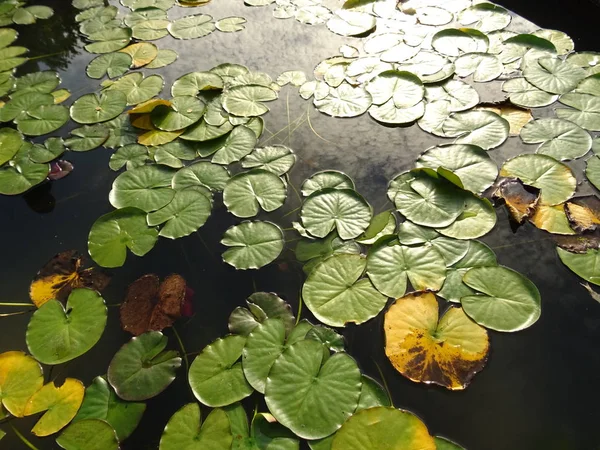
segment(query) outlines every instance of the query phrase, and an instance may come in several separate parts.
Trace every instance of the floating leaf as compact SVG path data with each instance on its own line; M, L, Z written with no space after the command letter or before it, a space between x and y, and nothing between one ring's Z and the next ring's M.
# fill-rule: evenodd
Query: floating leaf
M374 16L365 12L346 10L337 10L332 18L330 18L327 23L327 28L334 33L344 36L357 36L372 31L376 25L376 20Z
M132 30L129 28L125 28L115 27L92 33L87 37L92 41L96 41L85 46L85 50L91 53L95 53L100 54L114 52L126 47L131 40L132 34Z
M502 64L497 56L486 53L467 53L458 57L455 62L456 72L460 77L465 77L472 75L475 82L487 82L496 79L502 74L504 69Z
M161 331L165 328L170 327L181 316L186 294L186 282L184 278L177 274L168 275L161 284L159 277L153 274L148 274L139 278L128 287L125 299L120 308L121 328L137 336L149 331Z
M570 226L569 221L565 212L566 206L560 205L550 206L542 204L538 204L534 214L530 219L530 222L540 229L556 234L571 235L576 234Z
M533 120L531 110L522 108L512 105L508 102L501 102L497 103L481 103L475 110L482 110L494 112L506 120L510 126L510 135L519 135L523 127L528 123Z
M70 109L71 118L75 121L82 124L92 124L100 122L105 122L115 118L121 114L125 108L127 103L126 95L118 91L108 91L103 93L99 96L95 94L86 94L77 99L73 104Z
M67 377L63 384L58 387L52 381L40 388L28 401L23 414L27 416L46 411L38 421L32 430L33 434L40 437L47 436L55 433L67 425L73 418L76 414L82 402L84 395L84 387L80 380Z
M430 290L437 291L442 287L446 274L446 264L441 254L434 247L410 247L401 245L396 241L394 236L377 242L369 253L367 261L367 273L370 279L378 290L388 297L398 298L405 295L408 280L414 289L421 290Z
M233 87L223 94L222 99L223 108L229 113L237 116L244 117L258 116L266 113L270 110L260 102L272 101L278 98L277 93L271 89L267 87L259 85L250 84L248 85L239 85Z
M85 419L73 423L66 428L56 440L57 444L62 448L68 450L119 450L119 443L115 431L110 424L103 420L95 419Z
M93 268L83 269L83 258L74 250L62 252L53 257L37 274L30 285L30 298L38 308L50 300L55 299L65 302L72 290L76 288L89 288L98 291L102 291L110 281L110 277L103 272Z
M13 69L23 64L27 61L27 58L19 56L27 52L28 50L27 48L18 46L11 46L0 49L0 71L8 71Z
M9 195L16 195L27 191L34 186L44 181L50 172L50 168L49 164L38 164L31 161L28 154L32 146L29 142L25 142L15 156L10 164L5 164L0 170L0 194Z
M416 76L408 72L403 72L393 70L383 72L379 74L367 83L366 90L371 94L374 105L382 105L392 98L394 105L398 108L404 108L414 106L422 100L425 92L421 80Z
M109 136L109 131L103 124L98 124L96 125L86 125L82 127L71 130L71 137L64 141L65 146L70 150L80 152L92 150L100 146L106 142Z
M166 131L173 131L180 130L196 123L202 116L205 110L204 104L194 97L188 96L183 96L172 98L170 106L162 105L155 107L151 113L152 123L161 130Z
M591 135L575 124L566 120L550 118L545 118L536 120L525 125L520 135L523 142L530 144L541 143L535 153L548 155L558 160L566 160L578 158L584 155L590 150L592 143Z
M508 26L512 18L511 14L505 9L500 6L490 3L483 2L474 5L461 11L457 18L460 23L466 26L479 29L483 32L488 32L500 30Z
M186 189L176 191L174 198L169 204L158 210L148 214L148 225L153 226L165 223L159 233L160 236L175 239L189 235L204 225L211 213L211 198L207 197L200 187L190 187Z
M282 145L275 145L255 149L242 160L242 168L257 168L266 170L271 172L278 176L281 176L288 172L296 162L296 156L290 148Z
M173 97L182 96L195 96L204 91L222 90L223 86L223 80L219 75L209 72L191 72L177 79L173 84L171 91Z
M69 112L67 108L61 105L42 105L31 109L28 109L26 113L16 118L15 122L19 131L26 135L33 136L41 136L55 131L64 125L69 119Z
M349 418L335 435L330 450L357 450L365 448L376 448L380 450L393 450L397 449L410 450L436 450L436 445L433 439L429 434L425 425L416 416L409 412L395 409L390 407L375 407L358 412Z
M468 84L458 80L449 80L438 84L431 84L426 87L425 92L425 97L428 102L437 102L445 100L449 102L447 112L462 111L472 108L479 103L479 95L475 89Z
M275 294L266 292L254 292L246 301L248 308L238 307L230 314L228 327L231 333L238 334L246 336L256 328L258 324L262 323L268 318L276 318L281 320L285 326L287 335L293 328L298 329L295 325L295 319L291 311L290 305Z
M331 326L343 326L349 322L359 324L365 322L378 314L385 305L387 298L376 290L371 281L366 278L361 278L367 266L367 259L360 255L350 254L339 254L329 257L320 263L310 272L302 290L302 296L307 306L320 321Z
M373 244L380 238L386 235L394 234L396 227L396 217L392 211L385 211L378 214L373 217L368 227L362 236L357 239L357 242L368 245Z
M600 199L594 195L579 197L572 199L564 204L564 211L569 222L575 231L581 233L587 231L595 231L600 224Z
M130 144L119 148L111 157L109 163L109 167L113 170L117 171L124 167L129 170L145 165L150 159L148 152L148 148L142 145L136 144Z
M590 249L582 253L574 253L561 248L557 248L558 255L562 262L574 273L587 281L596 285L600 285L600 274L598 270L600 258L600 251L596 249Z
M477 30L467 28L459 29L448 28L440 31L434 34L431 42L433 47L437 52L450 57L457 57L463 53L486 52L489 44L489 40L485 34Z
M536 154L537 155L525 154L511 159L505 162L500 171L500 175L506 177L514 177L518 178L525 184L541 189L541 196L540 201L545 204L552 205L562 203L570 198L574 194L576 186L576 179L569 167L549 156Z
M237 361L241 358L246 339L245 337L231 335L224 338L218 339L203 349L191 365L189 375L189 382L195 396L201 403L212 407L227 406L251 395L253 390L246 380L242 368L242 363Z
M461 298L461 303L466 314L481 325L494 330L508 332L522 330L534 324L541 315L541 300L539 291L533 283L521 274L505 267L499 266L497 267L479 267L470 269L463 277L463 282L479 293Z
M227 450L231 448L233 438L230 427L230 422L226 413L220 409L213 410L202 424L200 408L197 403L192 403L186 405L175 413L169 420L161 438L159 448L161 450L176 450L184 448L188 449Z
M113 82L107 80L102 84L107 86L102 92L107 93L113 91L119 91L126 95L127 101L127 105L136 105L147 101L160 93L163 87L164 83L162 76L158 75L154 75L144 78L142 73L137 72L128 74Z
M215 25L218 30L222 32L235 32L243 30L244 28L243 24L246 23L246 19L242 17L228 17L218 20Z
M286 71L281 74L277 79L277 85L284 86L288 84L298 87L302 86L307 80L306 74L301 71Z
M257 269L266 265L275 260L279 255L283 249L284 245L283 233L279 227L271 222L261 221L247 221L231 227L226 231L221 242L224 246L231 247L223 253L223 260L227 263L239 270Z
M474 195L466 195L464 199L464 210L454 223L446 227L436 229L439 233L445 236L457 239L473 239L481 237L490 232L495 226L497 219L496 213L493 206L489 200L480 198Z
M548 106L558 100L558 95L550 94L537 88L531 84L524 78L514 78L504 82L502 87L503 91L509 93L509 99L515 105L528 108Z
M167 344L167 337L160 332L152 331L133 338L120 349L111 360L108 370L108 380L120 398L131 401L139 401L151 398L159 394L170 385L175 378L175 373L181 364L181 360L174 351L164 351Z
M512 218L519 224L530 218L535 212L538 206L540 199L540 190L534 187L524 185L519 179L513 178L508 178L500 181L493 195L504 200Z
M114 52L100 55L90 62L86 69L86 73L90 78L99 79L103 78L106 74L110 78L116 78L126 74L133 62L132 58L128 53Z
M569 62L555 57L544 57L537 60L526 65L523 71L523 75L527 81L536 87L552 94L564 94L573 90L586 75L584 70Z
M593 96L588 94L569 93L561 96L559 101L564 105L572 107L574 109L556 108L556 115L561 119L568 120L575 123L586 130L595 131L600 131L600 97Z
M355 190L354 183L350 177L342 172L331 170L324 171L315 173L310 177L305 180L301 187L301 191L303 196L307 197L316 192L327 188Z
M23 138L21 134L17 131L11 128L0 128L0 166L11 160L17 153L21 147L23 143Z
M0 406L2 406L12 415L16 417L23 417L27 405L30 398L42 387L44 382L42 369L38 362L32 357L18 351L8 351L0 354Z
M169 32L175 39L193 39L203 37L211 33L215 30L215 25L210 15L202 14L196 15L188 16L175 20L168 27Z
M123 173L117 177L113 183L112 189L109 194L109 199L112 205L116 208L122 208L130 206L141 209L146 212L158 210L171 202L175 196L175 192L171 187L171 182L175 172L171 169L162 166L152 165L135 168Z
M167 66L171 64L177 60L178 56L177 52L169 49L159 49L156 58L151 62L144 68L151 69L156 69L161 68Z
M508 122L498 115L490 111L466 111L453 114L443 122L443 131L447 137L456 137L455 143L460 144L473 144L487 150L500 146L508 137L510 126Z
M234 128L224 141L222 146L217 146L216 150L212 159L212 162L218 164L230 164L238 161L247 155L251 153L257 141L257 135L249 128L240 124ZM212 149L208 154L210 154L214 151Z
M206 161L200 161L191 165L181 169L176 173L172 180L172 185L174 189L178 190L187 188L191 186L204 186L219 191L223 190L230 176L228 170L222 166Z
M146 65L153 61L156 57L158 53L157 47L153 44L146 42L141 42L132 44L118 51L124 53L130 55L132 61L131 68L138 68Z
M315 107L320 111L334 117L354 117L363 114L372 105L372 99L370 94L362 86L354 87L346 83L342 83L336 88L331 88L328 95L320 100L315 97L314 102Z
M145 212L136 208L124 208L109 213L102 216L93 224L88 237L88 250L93 260L102 267L120 267L125 263L128 247L136 256L143 256L153 248L158 238L158 231L154 228L147 225Z
M82 426L82 430L88 431L89 426L91 429L102 428L97 425L92 425L91 419L96 419L107 422L111 427L112 434L116 433L119 440L124 440L131 435L138 425L146 408L145 403L133 403L125 402L118 398L104 377L99 376L95 378L90 386L86 388L85 395L81 407L73 420L73 423L84 421L89 425ZM65 437L64 435L74 433L73 429L68 433L64 432L60 439L64 441ZM93 435L85 435L92 440L97 440ZM102 431L102 435L106 434L108 442L109 433Z
M317 439L325 437L335 432L354 411L358 403L361 385L360 371L353 359L343 352L337 353L324 361L323 347L321 343L311 340L302 340L292 345L275 361L267 379L265 393L265 401L270 411L278 421L300 437L307 439ZM315 410L320 411L318 416L314 415Z
M276 175L266 170L258 169L238 174L228 180L223 192L223 201L229 212L238 217L246 218L257 215L261 208L266 212L270 212L275 210L282 206L286 198L286 187L283 181Z
M72 290L64 307L58 300L51 300L44 303L33 315L27 328L26 339L29 350L36 359L45 364L53 365L67 362L84 354L96 344L102 335L107 321L107 309L101 296L93 290L77 288Z

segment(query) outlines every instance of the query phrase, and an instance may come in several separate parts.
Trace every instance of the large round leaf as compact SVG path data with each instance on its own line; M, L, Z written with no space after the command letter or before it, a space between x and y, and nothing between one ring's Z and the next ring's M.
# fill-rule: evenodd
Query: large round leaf
M552 94L564 94L573 90L586 75L585 71L581 68L569 62L556 57L543 57L526 65L523 71L523 75L527 81L536 87Z
M457 80L449 80L440 84L427 85L425 92L425 97L428 103L443 101L448 101L448 111L452 112L468 110L479 103L479 95L476 90L467 83Z
M361 388L361 375L355 361L345 353L336 353L323 363L324 356L322 343L312 340L302 340L289 347L274 363L266 382L265 399L267 406L277 421L291 430L302 439L319 439L334 433L354 411L357 406Z
M175 191L171 188L171 184L175 171L169 168L157 165L148 165L132 169L123 173L117 177L113 183L112 188L109 194L109 200L115 208L135 207L147 212L158 210L171 202L175 195Z
M69 113L66 107L59 105L41 105L27 110L26 113L17 117L15 121L19 131L26 135L33 136L40 136L55 131L64 125L69 119Z
M382 105L392 98L394 105L398 108L407 108L415 105L423 99L425 91L421 80L416 76L409 72L403 72L393 70L382 72L367 83L366 89L372 96L373 105Z
M417 382L434 383L452 390L464 390L475 374L484 368L489 350L489 342L486 330L472 321L460 308L452 307L446 311L438 323L438 314L439 306L434 294L427 292L415 292L396 300L385 314L384 328L386 340L385 349L386 355L397 370L406 377Z
M388 298L379 293L368 278L361 278L365 271L367 263L366 258L360 255L352 254L337 254L319 263L310 273L302 289L302 296L308 308L322 322L331 326L343 326L349 322L360 324L374 317L382 310Z
M21 134L17 131L11 128L0 128L0 166L9 161L15 156L21 147L23 143L23 138Z
M95 42L88 44L84 47L86 51L93 53L102 54L116 51L126 47L131 40L132 34L132 30L129 28L113 27L115 28L106 28L106 29L91 33L88 37L88 39Z
M408 280L415 290L430 290L437 291L442 287L446 274L446 263L441 254L433 247L424 246L412 247L402 245L396 241L394 237L381 240L370 250L367 261L367 273L371 281L379 291L388 297L397 298L405 295Z
M132 58L129 54L120 52L109 53L100 55L91 61L86 68L86 73L90 78L99 79L103 78L106 74L110 78L116 78L126 74L132 64Z
M497 219L495 209L489 200L485 198L481 198L474 195L466 195L464 199L464 210L454 223L446 227L440 228L436 228L438 232L445 236L457 239L473 239L481 237L490 232L495 226Z
M572 271L580 277L596 285L600 285L600 270L598 269L600 266L600 250L594 249L589 249L584 253L573 253L563 249L557 248L558 255L563 263Z
M157 395L167 388L175 378L176 371L181 366L181 360L174 351L164 351L168 340L161 332L152 331L133 338L119 349L111 361L108 370L108 380L116 392L118 396L125 400L134 401L139 401L151 398Z
M282 180L275 174L266 170L260 169L253 169L253 170L236 175L228 180L223 191L223 201L229 212L238 217L247 218L257 215L261 208L266 212L270 212L276 210L284 204L286 197L286 186Z
M125 208L108 213L101 217L93 224L88 237L88 246L89 254L96 263L103 267L119 267L124 264L128 247L136 256L143 256L153 248L158 238L158 231L153 227L149 227L146 222L146 213L136 208Z
M293 329L297 331L300 325L295 324L296 321L292 312L290 305L275 294L266 292L255 292L246 300L248 308L238 307L234 309L229 318L228 326L230 331L235 334L239 334L245 336L249 335L257 326L268 318L277 318L283 321L286 329L286 333L290 333Z
M4 105L0 110L0 121L7 122L12 121L20 117L27 117L27 110L33 110L42 105L54 105L54 100L50 94L33 91L34 92L27 92L13 98Z
M154 44L147 42L139 42L130 45L126 47L119 51L119 53L124 53L130 55L132 60L131 68L135 69L146 65L153 61L156 57L158 53L158 49Z
M307 197L316 192L323 189L329 188L354 190L355 186L353 180L347 175L345 173L333 170L327 170L315 173L304 181L301 187L301 192L303 196Z
M56 443L62 448L66 450L119 450L119 443L115 431L108 422L98 419L86 419L72 423L66 428L56 440Z
M177 190L186 188L192 186L204 186L217 191L222 191L230 177L228 170L224 167L207 161L200 161L181 169L176 173L172 180L172 187Z
M250 153L256 144L257 140L256 134L248 127L240 125L235 127L225 140L222 146L217 146L213 151L212 148L209 154L216 150L212 159L213 163L226 165L238 161ZM201 153L202 157L207 155Z
M416 161L416 167L427 167L436 170L440 167L450 170L459 178L465 189L469 190L475 193L481 193L491 186L495 181L498 175L498 169L496 165L484 150L477 146L465 144L451 144L433 147L425 151Z
M375 407L358 412L349 419L335 435L332 443L331 450L362 450L366 449L389 450L436 450L436 445L433 439L429 434L425 424L410 412L399 410L389 407Z
M510 126L508 122L497 114L490 111L477 110L455 113L443 122L443 131L447 137L456 137L455 143L460 144L473 144L487 150L500 146L508 138Z
M175 39L193 39L202 37L212 33L215 29L215 25L210 15L202 14L197 15L187 16L173 21L168 27L169 32Z
M471 75L473 75L473 80L477 82L487 82L495 79L502 75L504 68L501 61L497 56L486 53L467 53L458 57L455 62L457 75L464 77Z
M573 122L586 130L595 131L600 131L600 97L587 94L569 93L561 96L559 101L563 104L572 107L568 109L564 108L557 108L556 113L557 117Z
M231 247L223 253L223 260L237 269L243 270L250 269L257 269L266 265L275 260L279 255L283 249L284 245L283 233L279 227L271 222L259 221L247 221L229 228L225 233L221 242L224 246Z
M121 400L115 393L104 377L97 376L86 390L83 402L73 422L86 421L92 419L98 419L108 423L117 435L118 439L122 441L129 437L138 425L146 408L145 403L132 403Z
M226 406L241 400L251 395L253 391L252 386L247 382L242 369L242 364L240 360L246 340L243 336L231 335L223 338L218 339L204 348L191 365L189 373L189 383L196 398L202 403L211 407Z
M74 289L69 296L65 307L57 300L48 301L34 313L27 328L26 341L31 354L40 362L51 365L64 363L84 354L96 344L102 335L107 322L107 309L101 296L95 291L88 289Z
M353 239L362 234L369 225L372 215L372 209L363 197L355 191L350 189L342 189L326 188L316 192L306 199L301 210L302 224L312 236L323 238L335 229L342 239Z
M502 87L503 91L509 93L509 98L512 103L518 106L528 108L548 106L558 100L558 95L550 94L537 88L531 84L524 78L512 78L512 79L505 81Z
M247 168L257 168L267 170L279 176L281 176L288 172L296 162L296 156L290 148L282 145L275 145L255 149L242 160L242 167Z
M478 267L470 269L463 277L463 282L479 293L461 298L461 302L464 310L471 318L481 325L499 331L518 331L529 327L537 321L541 313L541 301L540 294L536 286L528 279L519 273L505 267L500 266L496 267Z
M334 117L354 117L363 114L372 105L372 97L362 86L354 87L347 83L341 83L338 87L330 89L328 95L323 98L317 99L315 96L314 103L315 107L320 111Z
M32 162L29 156L30 152L33 147L29 142L25 142L21 146L19 150L10 163L0 168L0 194L9 195L16 195L27 191L34 186L37 185L45 180L50 171L50 164L40 164Z
M194 97L190 96L183 96L172 98L170 106L164 105L160 105L153 109L151 114L152 122L156 127L164 131L174 131L182 129L192 125L200 120L205 110L205 106L201 101Z
M220 409L213 410L202 424L200 407L197 403L192 403L186 405L176 412L169 420L162 435L159 446L159 450L231 450L233 438L230 425L230 421L226 413Z
M223 108L229 113L238 116L243 117L258 116L266 113L270 110L260 102L272 101L278 98L277 93L268 87L249 84L251 85L241 85L233 87L223 94L222 99Z
M78 123L89 124L108 121L120 115L127 105L127 98L125 94L119 91L108 91L103 93L99 96L95 94L85 94L74 102L70 109L71 118Z
M158 75L152 75L145 78L141 72L134 72L126 75L113 82L107 80L102 84L106 86L102 93L117 92L121 92L126 95L127 105L136 105L148 101L161 92L164 84L164 80L162 76Z
M106 142L109 136L109 130L102 124L98 124L96 125L86 125L82 127L71 130L71 137L64 141L65 146L70 150L80 152L92 150L98 147Z
M559 160L568 160L578 158L586 154L590 149L592 145L592 139L589 133L575 124L566 120L551 118L542 118L530 122L525 125L521 131L520 136L524 143L531 144L542 144L537 148L536 153L547 155Z
M171 90L173 97L182 96L197 96L202 91L209 91L220 90L224 87L222 78L218 75L210 72L192 72L179 77L173 84Z
M572 197L575 192L577 182L575 177L570 168L566 165L549 156L536 154L524 154L511 159L505 162L500 171L500 175L504 177L515 177L521 180L525 184L541 189L541 202L550 205L556 205L562 203Z
M39 363L32 357L18 351L11 351L0 354L0 406L4 407L10 414L16 417L23 417L25 408L31 396L41 388L44 382L42 369Z
M376 24L376 18L372 15L366 12L341 9L336 11L334 16L329 19L327 26L331 32L344 36L354 36L363 34L375 28Z

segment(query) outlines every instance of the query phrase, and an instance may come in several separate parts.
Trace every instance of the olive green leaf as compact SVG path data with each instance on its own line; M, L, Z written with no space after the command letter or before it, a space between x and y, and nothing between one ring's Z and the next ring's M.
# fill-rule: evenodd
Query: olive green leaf
M238 307L234 309L229 318L228 326L231 333L238 334L246 336L260 324L264 322L267 318L279 318L284 324L288 335L292 329L298 329L298 326L295 327L295 319L291 309L290 305L275 294L266 292L254 292L246 301L248 308Z
M279 176L281 176L288 172L292 168L296 161L296 156L290 148L282 145L275 145L255 149L248 155L242 159L242 168L257 168L269 171Z
M200 161L181 169L176 173L172 180L172 187L177 190L184 189L193 186L204 186L217 191L222 191L230 177L228 170L224 167L207 161Z
M109 423L103 420L97 419L84 419L70 424L60 435L55 442L62 448L66 450L117 450L120 448L118 439L115 431Z
M109 130L102 124L98 124L94 125L86 125L82 127L71 130L71 137L65 140L64 143L67 148L72 151L80 152L92 150L100 146L105 143L109 136Z
M119 91L108 91L103 93L99 96L95 94L86 94L77 99L73 104L70 109L71 118L75 121L82 124L91 124L108 121L117 117L123 112L127 104L127 98L125 94Z
M229 212L238 217L247 218L257 215L261 208L266 212L270 212L276 210L284 204L286 197L286 185L278 176L271 172L261 169L254 169L247 172L239 173L228 180L223 191L223 201Z
M89 77L95 79L101 79L106 75L110 78L117 78L125 74L129 69L132 64L132 58L129 54L121 52L115 52L104 54L98 56L89 63L86 69L86 72Z
M531 144L542 144L537 148L536 153L547 155L559 160L567 160L579 158L587 153L590 149L592 145L592 139L589 133L575 124L566 120L551 118L542 118L530 122L525 125L521 131L520 136L524 143Z
M355 185L351 178L347 175L341 172L333 170L328 170L315 173L310 177L305 180L301 187L301 191L303 196L307 197L316 192L323 189L330 188L355 190Z
M508 122L497 114L490 111L478 110L453 113L450 117L443 122L443 132L448 137L456 137L455 143L460 144L473 144L487 150L500 146L508 138L510 126Z
M146 212L155 211L169 204L175 195L175 191L171 188L171 184L175 171L167 167L156 165L148 165L135 168L127 171L119 175L113 183L112 188L109 194L109 200L115 208L124 208L129 206L138 208Z
M225 110L229 113L237 116L244 117L258 116L264 114L270 110L261 103L278 99L278 93L267 87L259 85L251 85L239 85L233 87L223 94L222 100L222 104Z
M168 27L169 32L175 39L193 39L203 37L211 33L215 30L215 25L210 15L201 14L184 17L173 21Z
M266 265L275 260L280 254L283 249L284 245L283 233L279 227L271 222L261 221L247 221L231 227L226 231L221 242L224 246L231 247L223 253L223 260L227 263L239 270L257 269Z
M596 285L600 285L600 273L598 269L600 258L600 250L594 249L589 249L584 253L573 253L561 248L557 248L558 255L563 263L578 276Z

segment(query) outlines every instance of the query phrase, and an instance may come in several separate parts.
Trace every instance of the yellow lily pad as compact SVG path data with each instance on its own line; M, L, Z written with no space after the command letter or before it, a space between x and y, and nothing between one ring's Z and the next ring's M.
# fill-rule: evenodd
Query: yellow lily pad
M142 145L151 146L157 146L165 144L171 142L181 135L186 130L170 131L154 130L150 130L145 133L139 136L138 137L138 143Z
M132 44L119 51L130 55L132 59L132 68L137 68L142 67L148 64L154 60L158 54L158 50L155 45L147 42L141 42Z
M3 406L10 414L16 417L23 417L25 408L29 399L43 386L43 374L42 369L38 362L33 358L20 351L11 351L0 354L0 411Z

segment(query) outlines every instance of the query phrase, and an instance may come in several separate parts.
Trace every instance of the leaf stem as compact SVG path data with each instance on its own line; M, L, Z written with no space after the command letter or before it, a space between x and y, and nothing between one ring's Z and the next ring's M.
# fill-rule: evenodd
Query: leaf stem
M302 207L298 207L294 209L289 211L285 214L282 217L281 215L282 220L283 218L288 216L300 210L301 208Z
M393 407L393 402L392 395L384 375L380 367L377 362L373 360L378 371L383 384L392 405Z
M181 350L182 356L184 360L184 362L186 366L186 372L190 371L189 370L189 362L186 350L178 332L177 331L174 325L172 327L174 335L178 343Z
M327 139L322 137L314 128L311 122L310 117L310 113L309 109L310 107L310 103L308 103L307 106L307 118L308 124L313 133L319 138L324 141L331 144L335 144L334 142L330 141Z
M14 432L20 439L24 444L32 450L39 450L39 449L24 437L11 423L10 425L11 427Z
M0 302L0 306L13 307L11 306L28 307L32 307L32 309L35 305L32 303L15 303L9 302L3 303L5 302L1 303Z
M53 56L56 56L67 52L64 49L63 51L47 54L45 54L33 57L27 58L30 61L41 59Z
M300 289L299 294L299 301L296 320L296 326L299 323L302 311L303 305L302 293Z

